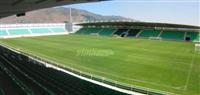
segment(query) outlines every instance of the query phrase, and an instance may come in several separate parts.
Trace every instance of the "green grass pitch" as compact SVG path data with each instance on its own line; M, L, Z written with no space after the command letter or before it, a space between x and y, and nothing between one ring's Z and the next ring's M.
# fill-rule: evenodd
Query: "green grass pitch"
M60 36L50 36L42 37L22 38L8 39L0 40L0 42L33 54L56 62L60 64L72 67L79 70L104 77L107 79L115 80L119 82L160 90L183 95L200 95L200 55L194 52L194 43L186 42L166 41L150 40L144 39L124 38L102 37L87 36L75 35L64 35Z

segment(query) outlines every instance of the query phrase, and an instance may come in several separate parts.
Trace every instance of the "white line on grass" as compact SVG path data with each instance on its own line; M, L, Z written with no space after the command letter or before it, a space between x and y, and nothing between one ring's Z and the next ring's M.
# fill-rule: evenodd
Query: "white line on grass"
M186 82L185 83L184 89L183 90L185 91L187 89L189 81L191 76L192 70L194 63L194 61L196 53L194 53L192 59L188 73Z

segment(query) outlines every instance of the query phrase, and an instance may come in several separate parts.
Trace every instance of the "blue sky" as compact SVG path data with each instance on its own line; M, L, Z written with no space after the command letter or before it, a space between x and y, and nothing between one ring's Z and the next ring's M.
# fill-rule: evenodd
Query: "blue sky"
M67 6L64 7L69 7L87 10L91 12L92 12L103 15L115 15L127 17L142 21L151 22L158 22L175 23L180 24L199 25L200 27L200 0L114 0L110 1L93 3L82 4L78 4Z

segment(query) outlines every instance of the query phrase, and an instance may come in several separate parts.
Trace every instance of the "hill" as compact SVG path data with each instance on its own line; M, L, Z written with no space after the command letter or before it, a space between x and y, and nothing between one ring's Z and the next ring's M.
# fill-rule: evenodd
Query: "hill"
M69 8L60 7L58 8L48 8L35 11L28 12L27 11L26 16L20 17L12 16L5 18L1 19L0 22L1 23L61 23L68 20L69 18ZM104 20L134 20L129 18L118 16L105 16L93 13L88 11L77 9L72 9L72 13L73 19L74 22L78 22L92 20L90 21L99 20L97 21Z

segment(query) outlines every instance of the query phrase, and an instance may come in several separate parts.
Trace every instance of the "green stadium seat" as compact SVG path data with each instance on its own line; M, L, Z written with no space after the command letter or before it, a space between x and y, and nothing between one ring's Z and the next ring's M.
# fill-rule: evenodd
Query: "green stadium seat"
M7 30L0 30L0 36L4 36L8 35L6 31Z
M158 36L160 33L160 31L158 30L146 29L142 31L138 37L148 38L151 37L158 37Z
M27 30L29 29L9 29L8 31L10 35L20 35L29 34L31 33Z
M37 34L46 33L51 33L51 31L47 28L32 28L31 30L33 34Z
M23 86L19 88L31 88L30 91L37 94L37 93L40 95L72 95L129 95L124 93L123 93L95 84L78 78L61 71L53 69L54 68L47 68L45 65L41 64L35 64L35 62L33 61L27 61L28 57L22 56L21 57L23 60L18 59L17 57L15 58L4 56L4 59L2 56L0 59L0 63L3 63L11 73L15 74L15 77L20 80L23 85ZM14 65L10 65L11 62ZM86 75L85 78L86 76L90 77L91 76ZM73 71L71 71L74 73L77 73ZM23 71L23 73L19 72L22 71ZM17 56L19 55L15 55L13 56ZM7 60L9 61L5 61L5 59ZM24 94L19 94L22 95ZM1 67L0 69L1 71Z
M99 35L108 36L112 36L113 32L114 32L118 29L112 28L102 28L104 29L100 31L99 34Z
M199 42L200 40L200 31L199 33Z
M56 33L65 32L65 29L63 28L50 28L52 31Z
M167 39L178 40L184 40L184 36L185 32L175 31L163 31L163 32L160 37L163 39Z
M198 41L199 41L200 37L200 33L198 32L187 32L187 33L186 37L190 37L191 41L195 41L193 42Z
M77 34L84 34L84 32L85 32L89 29L87 28L82 28L75 33Z
M101 28L82 28L75 33L77 34L84 34L88 35L94 33L98 33L103 29Z
M88 28L86 32L84 32L84 34L88 34L97 33L102 30L100 29L102 28Z

